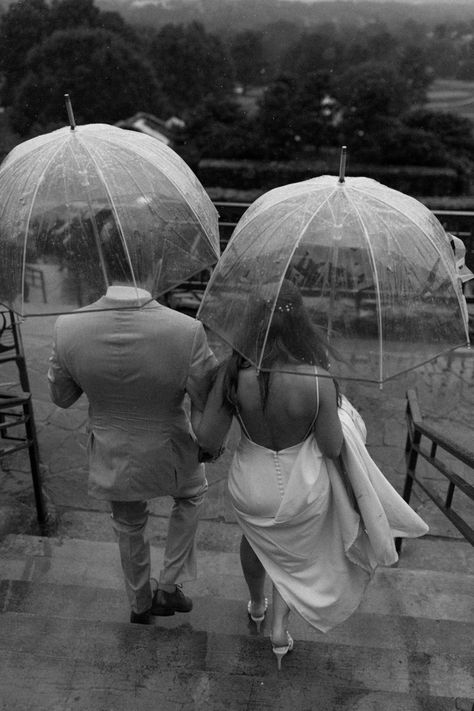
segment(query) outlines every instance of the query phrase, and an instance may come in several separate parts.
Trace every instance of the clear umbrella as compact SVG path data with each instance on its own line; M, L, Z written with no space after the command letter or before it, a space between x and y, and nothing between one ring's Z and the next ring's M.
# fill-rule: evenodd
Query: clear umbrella
M261 196L242 216L208 284L198 315L211 332L217 335L216 350L223 343L237 350L259 369L264 369L268 333L275 315L282 283L288 279L298 286L313 326L323 334L333 350L331 373L337 377L382 383L447 351L469 343L467 312L452 248L443 227L433 214L417 200L370 179L323 176L277 188Z
M192 171L174 151L159 141L146 135L104 124L77 126L72 125L24 142L10 152L0 167L0 302L21 315L39 315L69 312L93 301L104 293L110 282L110 264L102 246L115 239L119 247L114 256L125 279L158 297L192 276L214 265L219 257L218 215L208 195Z

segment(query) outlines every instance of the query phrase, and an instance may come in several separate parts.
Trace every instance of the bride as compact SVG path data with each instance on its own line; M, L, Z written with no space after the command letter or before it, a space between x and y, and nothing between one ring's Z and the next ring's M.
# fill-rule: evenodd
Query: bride
M337 383L329 376L328 347L312 325L298 288L290 280L284 280L275 305L263 300L257 306L248 342L265 350L259 371L236 351L218 370L203 413L197 414L192 424L200 446L212 458L219 456L234 417L239 421L241 436L230 467L228 485L231 502L242 533L240 555L243 574L249 589L248 614L259 630L267 612L268 602L264 595L265 579L267 574L272 582L271 644L280 670L282 658L294 648L288 625L290 612L299 613L311 626L325 632L351 615L358 606L377 562L362 522L359 508L354 506L354 490L348 487L341 456L345 441L345 432L340 415L347 400L340 396ZM397 530L397 535L422 535L428 528L410 508L407 532ZM381 535L388 536L384 564L396 560L391 532L388 525ZM358 503L365 501L369 487L359 479ZM390 495L397 497L394 509L408 507L393 489ZM375 508L371 489L368 508ZM384 479L383 494L391 486Z

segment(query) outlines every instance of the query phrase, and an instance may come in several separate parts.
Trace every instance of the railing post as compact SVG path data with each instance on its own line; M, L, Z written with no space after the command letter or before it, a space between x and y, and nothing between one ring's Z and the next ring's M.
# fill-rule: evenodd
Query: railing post
M418 449L421 439L421 434L417 428L413 418L411 390L407 392L407 406L406 410L407 428L408 428L405 449L406 473L404 487L402 496L405 501L409 503L414 480L416 476L416 468L418 457ZM395 539L396 550L400 554L403 539L400 537Z
M417 429L413 414L411 391L407 392L407 424L408 428L406 445L405 449L406 455L405 459L407 465L405 483L403 493L404 500L409 504L413 484L416 474L416 466L418 458L418 450L421 440L421 432Z
M403 497L406 502L409 503L413 484L416 474L416 466L418 458L418 452L417 448L421 441L421 434L414 425L413 435L410 438L410 446L406 458L407 466L405 483L403 493Z
M25 428L27 437L29 444L28 449L34 492L37 517L37 520L41 528L45 526L49 519L47 508L45 502L41 478L40 461L35 424L30 394L28 404L24 404Z

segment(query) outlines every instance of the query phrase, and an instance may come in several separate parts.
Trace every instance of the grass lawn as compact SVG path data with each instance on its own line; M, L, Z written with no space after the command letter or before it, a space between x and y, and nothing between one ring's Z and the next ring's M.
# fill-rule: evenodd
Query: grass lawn
M474 123L474 81L466 81L446 79L436 79L428 92L428 101L426 107L431 110L453 113L471 119ZM249 117L254 116L257 110L257 102L261 97L264 91L265 87L250 87L247 92L236 96L239 103Z
M428 99L427 108L431 110L453 113L472 120L474 123L474 81L468 81L437 79L433 83L428 93Z

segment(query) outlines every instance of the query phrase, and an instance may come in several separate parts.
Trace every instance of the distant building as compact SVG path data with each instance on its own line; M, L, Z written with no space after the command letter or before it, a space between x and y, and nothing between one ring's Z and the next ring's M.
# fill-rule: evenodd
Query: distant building
M151 114L143 112L139 112L131 117L120 121L115 124L119 127L144 133L153 137L171 147L182 142L182 138L183 132L186 126L184 121L177 117L171 117L165 121Z
M321 112L324 118L333 126L338 126L342 121L343 117L343 113L338 103L334 98L327 94L325 94L321 101Z

